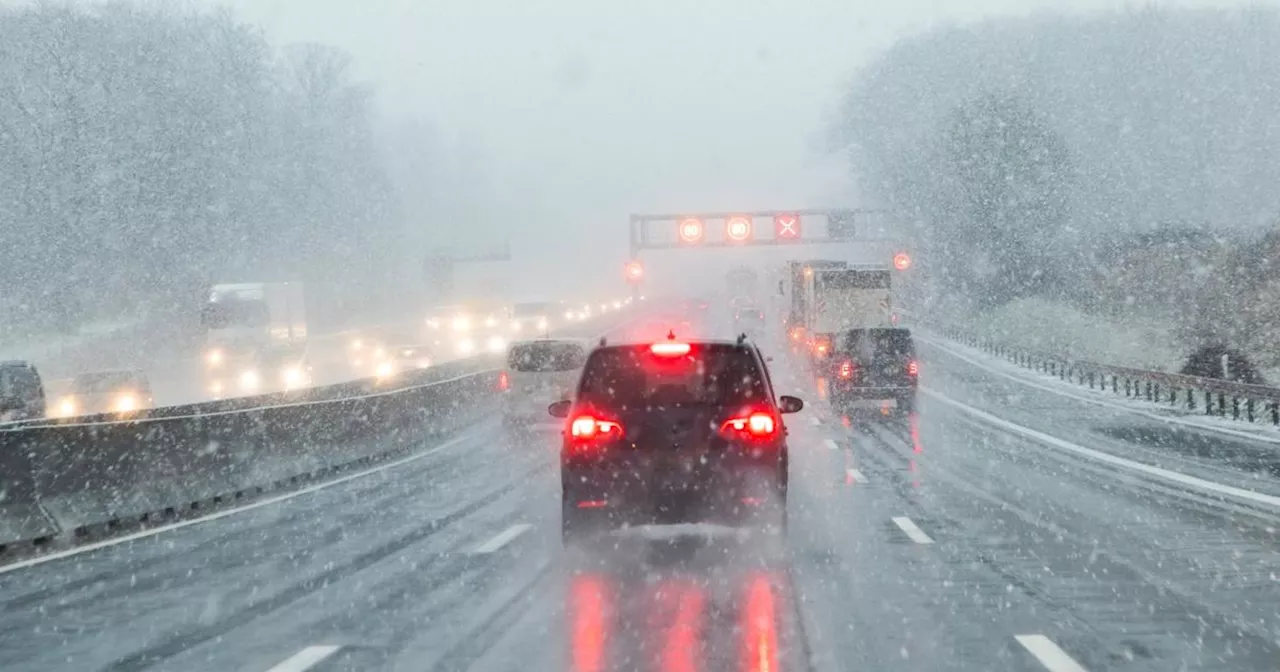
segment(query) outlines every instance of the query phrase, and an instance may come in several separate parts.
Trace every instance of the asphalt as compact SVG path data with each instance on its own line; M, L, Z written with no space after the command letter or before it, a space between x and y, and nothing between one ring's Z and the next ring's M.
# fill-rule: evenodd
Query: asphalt
M563 549L558 524L557 428L549 424L509 435L494 416L443 442L426 440L415 458L345 482L229 516L0 574L0 670L575 670L1276 670L1280 665L1280 551L1275 506L1198 487L1204 481L1269 495L1280 492L1266 444L1210 431L1192 430L1023 385L937 348L921 346L922 395L915 416L836 415L785 352L773 349L777 392L802 395L809 408L787 419L792 460L790 529L785 536L748 535L722 529L635 530L601 544ZM1063 443L1198 479L1184 482L1063 448Z

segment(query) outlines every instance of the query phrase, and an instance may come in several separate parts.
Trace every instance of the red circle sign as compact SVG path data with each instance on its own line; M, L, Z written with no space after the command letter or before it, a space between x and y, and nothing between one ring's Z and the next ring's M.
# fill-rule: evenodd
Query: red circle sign
M908 269L911 264L911 260L908 254L904 253L897 253L893 259L893 264L896 269L900 271Z
M727 219L725 232L728 239L735 241L745 241L751 236L751 220L746 217L737 216Z
M700 219L694 218L687 218L679 222L678 227L678 235L683 242L690 243L695 243L700 241L703 236L703 225Z

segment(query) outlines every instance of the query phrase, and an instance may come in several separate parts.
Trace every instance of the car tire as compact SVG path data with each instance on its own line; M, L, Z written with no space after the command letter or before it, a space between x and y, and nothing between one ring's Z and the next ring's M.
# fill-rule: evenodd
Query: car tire
M592 536L599 530L603 516L599 511L587 511L577 508L577 502L566 493L562 497L561 528L562 544L566 546L575 545Z

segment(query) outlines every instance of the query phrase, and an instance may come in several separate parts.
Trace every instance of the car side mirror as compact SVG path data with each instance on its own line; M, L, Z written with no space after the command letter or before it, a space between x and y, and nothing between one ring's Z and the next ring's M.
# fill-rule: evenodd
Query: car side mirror
M779 409L782 414L791 414L799 412L804 408L804 404L803 400L797 397L784 395L779 398Z
M572 401L568 400L562 400L554 403L549 406L548 409L549 414L553 417L560 418L568 418L572 404Z

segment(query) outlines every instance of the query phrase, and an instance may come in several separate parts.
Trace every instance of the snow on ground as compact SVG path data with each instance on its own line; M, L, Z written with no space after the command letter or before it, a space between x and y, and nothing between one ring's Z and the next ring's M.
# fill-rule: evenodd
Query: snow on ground
M1108 388L1092 388L1061 379L1054 375L1025 368L1014 363L976 348L943 338L936 334L926 332L916 336L928 345L938 348L952 356L995 373L1053 393L1100 405L1138 414L1168 422L1237 435L1257 440L1280 443L1280 427L1273 426L1263 408L1258 408L1253 424L1243 419L1205 415L1201 405L1198 410L1188 410L1181 403L1177 405L1118 395Z
M944 324L981 338L1006 345L1078 359L1154 370L1175 371L1181 366L1187 348L1177 343L1171 326L1160 321L1136 316L1125 320L1086 313L1069 305L1038 299L1022 299L991 310L967 312L953 312L944 320Z

